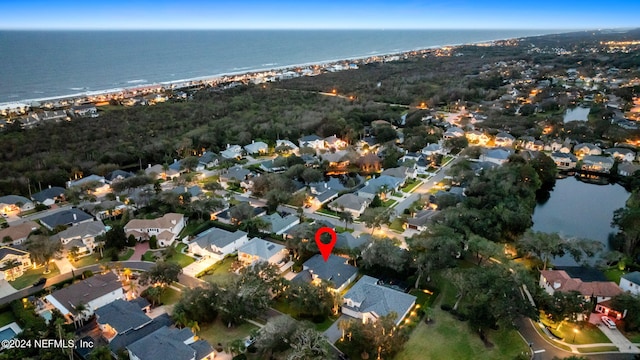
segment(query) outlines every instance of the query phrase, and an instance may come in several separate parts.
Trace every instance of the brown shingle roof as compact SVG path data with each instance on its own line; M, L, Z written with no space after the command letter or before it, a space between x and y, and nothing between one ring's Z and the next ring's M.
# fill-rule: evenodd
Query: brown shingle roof
M34 229L38 229L40 226L36 223L32 221L27 221L23 223L18 225L8 227L8 228L0 230L0 240L2 240L5 236L9 236L14 241L18 239L26 238Z
M623 292L614 282L606 281L602 281L584 282L580 279L572 278L563 270L542 270L540 272L548 284L549 283L554 290L563 292L576 291L580 292L583 296L588 296L613 297ZM555 283L560 283L559 287L554 286Z
M107 272L109 273L96 275L69 286L60 290L56 291L51 294L57 301L71 311L80 303L87 304L92 301L112 292L113 291L122 288L122 284L118 278L117 275L112 272Z

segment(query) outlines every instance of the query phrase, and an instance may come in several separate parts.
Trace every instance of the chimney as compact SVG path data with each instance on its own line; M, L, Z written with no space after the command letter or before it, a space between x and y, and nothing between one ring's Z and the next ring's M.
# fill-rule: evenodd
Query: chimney
M51 189L51 185L48 185L48 188Z
M74 221L77 221L77 214L74 213L73 216Z
M256 143L254 142L256 141L252 140L252 144Z
M151 164L148 164L148 168L151 168Z

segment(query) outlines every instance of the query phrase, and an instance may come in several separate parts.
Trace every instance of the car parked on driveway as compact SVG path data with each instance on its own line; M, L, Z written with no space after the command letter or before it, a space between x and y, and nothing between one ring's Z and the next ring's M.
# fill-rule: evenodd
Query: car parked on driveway
M602 322L610 329L616 329L616 325L614 321L610 318L606 316L602 316L601 319Z

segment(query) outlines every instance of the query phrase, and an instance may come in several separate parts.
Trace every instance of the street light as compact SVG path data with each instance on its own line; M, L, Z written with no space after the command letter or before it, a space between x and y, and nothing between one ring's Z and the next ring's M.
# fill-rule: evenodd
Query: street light
M574 328L573 330L574 332L574 334L573 338L572 343L575 343L575 338L577 334L580 331L576 328Z

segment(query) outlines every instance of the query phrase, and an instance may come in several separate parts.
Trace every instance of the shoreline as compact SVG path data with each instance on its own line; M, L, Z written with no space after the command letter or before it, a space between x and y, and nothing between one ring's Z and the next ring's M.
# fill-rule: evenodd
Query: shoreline
M28 107L34 107L30 104L37 102L44 102L68 99L79 99L88 97L124 93L131 90L158 87L173 89L177 89L217 82L229 77L251 77L256 78L258 74L272 72L284 72L299 68L316 66L327 67L349 61L363 61L378 57L402 56L414 52L425 52L450 47L454 48L473 45L503 41L532 38L542 36L570 33L575 31L557 32L545 33L520 37L512 37L492 39L461 43L447 44L439 44L425 47L421 46L411 49L407 49L390 52L372 53L365 55L356 55L344 58L313 61L303 63L291 64L273 67L264 67L225 72L211 75L207 75L190 78L174 80L135 83L130 86L118 87L108 89L92 90L68 94L3 102L0 102L0 109L12 109ZM181 87L172 87L180 83ZM383 58L376 62L384 62ZM348 69L338 70L343 71Z

